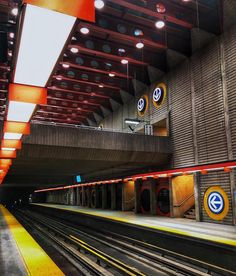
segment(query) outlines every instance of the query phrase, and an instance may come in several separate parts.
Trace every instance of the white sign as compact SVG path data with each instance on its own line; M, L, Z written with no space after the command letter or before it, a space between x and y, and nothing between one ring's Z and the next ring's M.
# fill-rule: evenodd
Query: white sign
M211 213L217 214L221 213L224 209L224 200L221 194L217 192L213 192L209 194L208 199L208 205L209 209L213 212Z

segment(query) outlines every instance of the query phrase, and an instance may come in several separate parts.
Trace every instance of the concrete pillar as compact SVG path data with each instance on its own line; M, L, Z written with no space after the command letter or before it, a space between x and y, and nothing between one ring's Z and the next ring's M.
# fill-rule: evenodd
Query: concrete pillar
M156 215L157 213L157 202L156 197L157 181L154 179L153 178L150 182L150 211L151 215Z
M117 208L116 193L116 185L118 184L112 183L111 186L111 210L116 210Z
M173 195L173 191L172 178L169 178L168 182L169 184L169 191L170 207L170 217L174 217L174 204Z
M82 206L85 206L86 202L85 204L85 195L86 197L85 193L86 193L85 187L82 187Z
M201 221L201 204L200 199L199 182L199 177L198 173L194 173L194 191L195 205L195 209L196 221Z
M141 194L141 187L142 181L143 180L139 179L135 181L134 193L135 195L135 207L134 209L135 213L140 213L141 211L141 202L140 198Z
M107 186L108 185L104 184L102 186L102 209L106 209L107 207Z
M98 185L95 185L94 190L95 188L95 208L99 208L100 207L99 204L99 189Z
M92 190L91 187L87 187L87 192L86 190L87 194L87 201L88 199L87 205L90 209L91 207L91 194Z

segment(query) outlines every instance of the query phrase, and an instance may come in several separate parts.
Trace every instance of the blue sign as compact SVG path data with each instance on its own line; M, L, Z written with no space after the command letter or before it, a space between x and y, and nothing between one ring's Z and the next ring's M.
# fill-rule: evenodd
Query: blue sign
M81 176L79 175L77 176L76 177L76 181L77 183L81 183Z
M218 192L214 192L216 191L210 193L207 200L208 206L212 213L217 214L218 214L222 213L225 207L224 199L222 195Z

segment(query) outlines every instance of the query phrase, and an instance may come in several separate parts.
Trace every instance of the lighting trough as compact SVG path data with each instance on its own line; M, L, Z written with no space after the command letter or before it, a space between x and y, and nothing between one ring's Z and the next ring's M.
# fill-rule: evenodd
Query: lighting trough
M24 16L18 54L15 71L14 79L14 83L17 83L41 87L45 87L52 72L64 47L68 37L76 21L76 17L35 6L27 4L24 11Z

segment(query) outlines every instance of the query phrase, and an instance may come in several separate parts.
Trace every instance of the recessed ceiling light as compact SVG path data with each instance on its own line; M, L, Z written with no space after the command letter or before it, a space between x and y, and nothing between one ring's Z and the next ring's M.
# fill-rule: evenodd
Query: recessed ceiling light
M76 37L75 38L73 35L72 40L76 41L77 40Z
M141 49L145 46L144 45L142 42L138 42L136 45L136 48Z
M165 25L165 22L161 20L160 20L156 22L155 25L158 29L162 29Z
M63 79L60 77L56 77L56 79L60 81L61 80Z
M19 15L18 14L18 8L13 8L11 11L11 13L15 16Z
M12 57L12 52L9 51L8 54L8 56Z
M123 64L128 64L129 61L126 59L122 59L121 62Z
M98 9L102 9L103 8L105 4L103 0L95 0L95 2L94 3L96 8Z
M115 74L113 73L109 73L110 78L111 77L115 77Z
M86 27L82 27L80 30L81 33L84 34L89 34L89 29Z
M9 44L13 45L13 41L9 41Z
M9 34L10 38L14 38L14 33L12 32Z
M100 84L99 87L101 88L105 87L104 86Z
M79 52L78 48L73 47L69 50L73 53L78 53Z
M157 3L156 6L157 12L162 14L166 12L166 8L165 7L162 3Z
M64 63L61 65L65 68L69 68L70 67L69 64Z
M134 34L137 38L139 36L143 36L143 31L139 29L135 29L134 32Z

